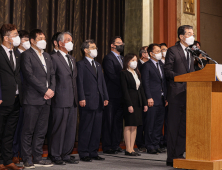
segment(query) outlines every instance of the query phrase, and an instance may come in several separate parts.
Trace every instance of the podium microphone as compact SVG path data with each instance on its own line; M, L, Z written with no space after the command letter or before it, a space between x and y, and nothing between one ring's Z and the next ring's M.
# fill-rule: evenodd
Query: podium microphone
M196 59L197 57L197 59L201 64L201 69L205 68L204 67L202 60L200 59L192 48L189 47L185 48L191 53L192 53L192 54Z
M196 47L198 46L194 45L193 44L192 49L196 50L194 51L199 51L203 56L212 61L216 64L219 64L217 62L210 57L209 56L208 54Z

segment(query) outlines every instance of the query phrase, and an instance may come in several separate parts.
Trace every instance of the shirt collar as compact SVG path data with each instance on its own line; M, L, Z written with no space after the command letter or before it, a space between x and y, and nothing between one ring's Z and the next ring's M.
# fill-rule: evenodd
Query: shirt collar
M12 50L8 48L2 44L1 45L6 52L13 51L13 48Z
M180 41L180 44L183 50L187 49L186 48Z
M133 71L128 68L126 69L134 75L135 73L134 69Z
M38 56L39 54L39 53L36 49L31 46L31 47L37 54ZM41 50L41 54L43 54L44 50Z
M119 55L113 51L111 51L116 57L119 56L121 55Z
M139 59L142 64L146 63L143 61L143 60Z
M54 47L54 51L57 52L58 50L57 51Z
M25 52L21 49L19 48L18 48L18 51L21 53Z
M91 64L93 59L90 58L86 56L85 57L90 63Z
M58 51L65 57L68 53L67 54L64 52L60 50Z
M151 58L150 59L154 64L156 67L156 63L160 63L158 62L157 62Z

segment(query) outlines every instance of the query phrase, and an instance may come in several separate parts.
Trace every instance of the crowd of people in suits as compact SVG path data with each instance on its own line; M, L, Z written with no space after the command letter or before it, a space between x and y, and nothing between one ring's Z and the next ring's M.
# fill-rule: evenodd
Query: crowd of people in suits
M168 49L166 44L151 44L140 49L139 56L130 52L123 57L121 53L125 50L123 40L118 36L113 37L110 42L111 51L104 58L101 66L96 60L98 49L94 40L85 40L81 47L84 56L82 60L77 62L75 58L68 53L73 50L73 41L71 32L59 32L53 35L52 40L54 50L49 54L44 51L46 47L46 38L41 29L33 29L30 33L24 30L17 31L16 25L10 24L3 24L0 30L2 41L0 48L0 145L2 164L0 164L0 170L7 169L31 169L38 166L49 167L56 165L75 164L80 163L74 156L70 156L74 147L77 122L77 106L79 110L78 152L81 161L90 162L94 160L102 161L106 159L98 155L98 151L101 137L103 153L108 154L116 154L123 151L120 145L123 133L126 147L125 155L134 156L140 156L140 152L146 152L150 154L155 154L165 152L167 147L167 158L166 164L173 167L173 159L182 158L185 151L186 123L186 83L174 82L175 76L194 71L194 60L192 55L186 48L194 43L193 27L188 25L178 27L178 34L179 42ZM47 133L48 159L42 159L42 148ZM19 162L19 156L23 162L23 168L15 164ZM134 151L135 142L139 152ZM162 132L164 124L164 136Z

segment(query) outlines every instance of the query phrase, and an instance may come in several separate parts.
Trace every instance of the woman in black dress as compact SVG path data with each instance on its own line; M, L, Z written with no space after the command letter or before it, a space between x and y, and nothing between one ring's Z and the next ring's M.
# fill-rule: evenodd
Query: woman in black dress
M121 73L121 82L123 94L124 106L124 121L125 119L124 137L126 146L126 150L125 155L136 156L140 156L140 154L136 153L134 150L134 145L136 137L137 130L137 126L142 125L142 111L146 112L148 109L146 98L144 92L141 81L141 77L138 69L137 66L138 57L134 54L128 53L124 58L123 66L123 70Z

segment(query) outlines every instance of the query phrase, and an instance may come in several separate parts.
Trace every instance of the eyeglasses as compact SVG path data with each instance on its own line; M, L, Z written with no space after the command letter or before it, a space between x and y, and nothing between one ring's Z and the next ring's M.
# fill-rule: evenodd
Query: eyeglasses
M96 47L90 47L87 49L89 49L96 50L94 49L98 50L98 48Z

